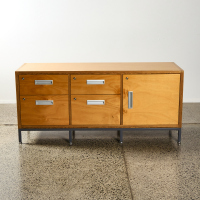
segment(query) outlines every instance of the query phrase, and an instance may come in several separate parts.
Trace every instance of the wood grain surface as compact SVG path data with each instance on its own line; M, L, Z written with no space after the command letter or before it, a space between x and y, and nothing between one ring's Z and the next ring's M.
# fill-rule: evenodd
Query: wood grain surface
M182 69L172 62L133 62L131 63L125 62L121 63L26 63L17 70L17 72L24 72L28 73L33 72L46 73L65 72L72 73L77 72L78 74L89 73L87 72L94 73L108 73L114 73L118 72L123 73L121 72L146 73L179 73L183 70Z
M120 128L118 129L125 128L158 128L179 128L179 126L174 124L165 124L147 125L115 125L105 124L107 125L101 124L87 124L85 125L22 125L21 128L26 129L40 129L38 128L46 129L53 128L51 129L57 128L62 129L60 128L67 129L69 128L77 130L80 128L81 129L86 129L86 132L88 128L96 128L94 129L103 128Z
M27 96L23 95L20 97L21 107L21 124L24 125L68 125L69 123L68 101L68 95L57 95ZM35 102L37 100L51 100L55 101L53 105L36 105ZM25 100L22 99L25 98Z
M21 112L20 97L20 88L19 81L19 77L16 71L15 73L15 77L16 91L16 95L17 109L17 115L18 127L20 130L21 126Z
M180 88L179 103L179 128L183 127L182 126L182 116L183 102L183 89L184 75L184 71L182 71L180 75Z
M123 76L123 125L150 125L171 124L178 125L179 100L179 92L180 78L180 74L176 74L144 75L127 75L129 74ZM133 109L128 109L128 91L133 91ZM128 77L128 80L125 78Z
M72 120L72 125L87 125L85 124L92 125L96 124L101 125L120 125L120 95L71 95L71 100ZM105 100L105 105L87 105L87 100ZM76 98L76 100L73 99Z
M120 75L71 75L71 94L120 94ZM105 80L105 84L99 85L89 85L87 84L87 80Z
M20 95L49 95L56 94L68 94L68 75L19 75L20 89ZM53 85L35 85L35 80L53 80Z

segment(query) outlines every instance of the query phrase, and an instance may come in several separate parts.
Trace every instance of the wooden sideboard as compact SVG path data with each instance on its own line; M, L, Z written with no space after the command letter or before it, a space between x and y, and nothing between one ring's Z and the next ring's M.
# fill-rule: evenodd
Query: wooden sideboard
M69 141L72 145L72 132L76 130L103 130L107 129L118 130L120 134L120 141L122 144L123 136L123 130L136 129L157 129L178 130L178 142L180 145L181 139L182 113L183 89L183 81L184 71L174 63L170 62L157 62L153 63L27 63L23 65L15 71L18 121L18 126L19 142L22 143L21 131L48 130L69 130Z

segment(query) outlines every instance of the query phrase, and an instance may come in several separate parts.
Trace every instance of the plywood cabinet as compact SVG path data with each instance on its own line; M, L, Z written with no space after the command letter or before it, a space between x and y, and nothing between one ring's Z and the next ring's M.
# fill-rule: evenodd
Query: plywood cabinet
M29 63L22 66L15 72L16 78L16 86L18 118L19 139L21 136L21 130L49 129L70 130L90 128L103 129L115 129L120 131L131 128L172 128L177 130L181 129L182 123L183 76L183 70L174 63L45 63L41 64Z

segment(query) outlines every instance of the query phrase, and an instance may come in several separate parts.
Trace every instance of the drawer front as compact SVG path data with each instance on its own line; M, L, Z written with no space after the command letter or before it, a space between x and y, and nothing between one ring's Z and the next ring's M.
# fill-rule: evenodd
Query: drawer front
M20 95L43 95L62 94L68 94L68 75L19 75L20 85Z
M40 96L24 96L24 95L20 97L21 109L21 124L24 125L68 125L69 123L68 101L68 95L56 95L48 96L50 95Z
M71 75L71 93L74 94L120 94L120 75Z
M142 75L123 75L123 125L150 125L148 126L155 125L167 125L171 124L176 125L178 124L179 102L179 92L180 78L180 74L146 74Z
M102 125L100 124L107 125L120 125L120 95L72 95L71 97L72 125Z

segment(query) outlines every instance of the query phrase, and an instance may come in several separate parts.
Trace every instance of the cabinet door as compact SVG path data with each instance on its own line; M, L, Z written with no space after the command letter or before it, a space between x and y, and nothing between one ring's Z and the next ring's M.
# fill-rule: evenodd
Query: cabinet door
M149 127L154 126L173 125L171 124L178 125L179 101L179 94L180 74L140 74L136 75L123 75L123 125L131 125L147 126Z

